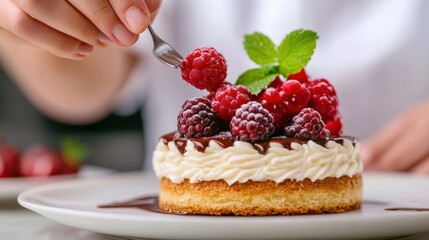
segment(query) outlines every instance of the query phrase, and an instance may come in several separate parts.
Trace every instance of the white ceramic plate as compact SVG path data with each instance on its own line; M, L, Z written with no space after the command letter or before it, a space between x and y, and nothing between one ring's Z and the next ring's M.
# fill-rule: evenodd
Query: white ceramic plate
M18 201L21 205L59 222L70 226L116 236L127 237L131 239L142 238L171 239L314 239L356 239L400 237L411 235L427 231L429 227L429 212L385 211L386 202L401 202L397 207L406 207L405 203L413 206L418 203L429 204L429 179L396 174L374 174L366 175L364 179L365 198L370 201L364 204L361 210L340 214L301 216L241 217L185 216L157 213L136 209L101 209L96 206L103 204L156 194L158 187L158 181L152 174L138 173L131 173L92 179L83 179L52 184L31 189L19 195Z
M72 179L77 178L93 176L98 176L103 175L108 173L112 173L112 171L104 168L89 166L84 166L77 175L73 174L53 176L45 178L46 177L30 177L26 178L22 177L10 178L0 178L0 201L7 200L16 199L19 194L25 190L38 186L50 183L54 183L59 181Z

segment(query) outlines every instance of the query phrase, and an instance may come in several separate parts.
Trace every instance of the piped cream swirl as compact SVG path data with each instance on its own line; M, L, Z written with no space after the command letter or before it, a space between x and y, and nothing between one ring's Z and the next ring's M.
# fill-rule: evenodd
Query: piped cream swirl
M290 150L279 143L271 142L266 153L261 154L249 143L241 141L235 141L233 145L225 148L221 146L215 141L210 141L208 147L202 152L195 149L194 142L187 140L186 151L182 154L173 141L166 142L160 139L154 152L153 159L154 169L158 177L165 177L176 183L180 183L187 179L192 183L203 181L224 180L230 185L237 182L242 183L249 181L263 181L270 180L279 183L287 179L300 181L307 178L312 181L321 180L327 177L353 176L362 172L363 166L360 156L360 146L358 142L354 143L346 138L341 142L329 141L323 146L311 141L304 143L291 143Z

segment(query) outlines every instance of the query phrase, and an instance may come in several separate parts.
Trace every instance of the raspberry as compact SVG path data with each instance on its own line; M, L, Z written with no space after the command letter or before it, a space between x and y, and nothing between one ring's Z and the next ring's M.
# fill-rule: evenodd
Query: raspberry
M282 84L279 88L267 88L257 100L262 104L264 108L268 109L273 116L276 129L283 129L293 116L299 113L303 108L307 106L310 100L310 92L306 87L295 80L288 80Z
M259 103L254 101L250 102L242 105L236 112L230 123L231 132L237 139L241 141L252 142L264 141L268 139L274 132L274 128L272 115Z
M326 129L323 121L320 114L315 110L311 108L304 108L300 113L293 118L293 124L285 128L285 136L292 138L296 138L310 140L325 139L329 137L329 130Z
M310 92L306 87L295 80L287 80L280 88L284 91L284 95L283 100L285 104L287 112L291 115L295 115L299 113L302 109L306 107L309 102L311 97Z
M232 118L235 114L236 109L237 109L242 105L250 101L251 101L251 95L247 88L243 86L229 85L225 85L218 88L218 89L212 99L212 105L214 110L222 121L225 123L229 123Z
M287 124L288 120L289 120L286 113L286 109L282 100L282 95L284 94L280 92L277 88L272 88L272 87L264 90L260 96L257 101L262 104L263 107L269 111L272 115L274 122L275 127L276 129L280 129Z
M182 62L181 67L182 78L189 83L195 87L199 89L206 89L210 91L215 91L222 83L225 80L227 73L226 61L222 54L218 53L214 48L210 47L206 47L202 48L198 48L188 54Z
M318 79L308 83L307 86L311 93L311 98L309 106L317 111L321 114L323 120L326 122L333 120L338 113L338 99L336 95L336 92L333 86L325 79Z
M283 85L284 81L283 82L279 76L278 76L269 84L268 88L269 87L277 88L282 86L280 85Z
M287 79L290 80L296 80L303 84L307 83L311 80L310 79L306 72L304 68L299 72L294 74L289 75Z
M341 117L340 117L338 113L334 119L330 121L325 124L326 130L327 128L330 132L331 136L341 136L342 132L342 129L343 125Z
M183 136L189 138L194 138L207 137L212 136L220 132L219 120L217 116L211 106L210 100L202 97L198 97L185 101L177 118L177 122L178 132Z

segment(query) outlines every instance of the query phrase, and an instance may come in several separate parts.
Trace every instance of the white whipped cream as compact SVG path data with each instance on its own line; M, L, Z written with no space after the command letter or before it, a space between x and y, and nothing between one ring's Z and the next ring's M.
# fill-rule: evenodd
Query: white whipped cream
M255 150L251 144L243 141L236 141L233 146L224 148L215 141L211 141L203 153L196 150L193 142L188 140L185 153L181 154L172 140L166 144L160 140L153 154L153 166L158 177L165 177L176 183L180 183L187 179L192 183L201 181L224 180L230 185L237 182L242 183L252 180L257 181L271 180L278 183L288 179L300 181L307 178L312 181L321 180L327 177L353 176L362 172L363 166L360 156L360 143L353 144L350 140L345 139L342 145L334 141L328 141L324 147L310 140L307 144L291 143L291 150L284 147L279 143L271 142L266 153L262 154Z

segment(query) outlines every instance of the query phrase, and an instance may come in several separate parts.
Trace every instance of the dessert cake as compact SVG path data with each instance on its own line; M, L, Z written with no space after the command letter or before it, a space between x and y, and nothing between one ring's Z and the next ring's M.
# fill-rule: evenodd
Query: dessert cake
M318 36L311 30L296 30L287 35L278 47L265 35L258 33L245 36L244 45L249 57L261 67L246 71L238 79L235 85L224 82L226 75L226 62L223 56L212 48L198 48L186 56L181 66L182 78L199 89L206 89L211 93L206 97L199 97L187 100L182 106L177 119L177 131L161 137L153 155L154 170L161 181L159 200L160 208L168 212L191 214L224 215L282 215L338 213L360 208L362 196L362 162L359 155L359 143L355 138L342 136L342 122L338 107L338 100L334 87L325 79L310 79L304 69L313 54Z

